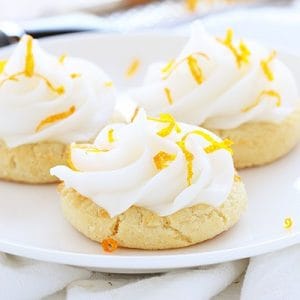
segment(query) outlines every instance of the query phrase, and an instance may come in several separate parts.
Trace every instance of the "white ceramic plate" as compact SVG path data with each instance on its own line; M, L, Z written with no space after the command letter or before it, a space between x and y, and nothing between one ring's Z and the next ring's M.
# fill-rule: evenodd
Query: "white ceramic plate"
M216 263L257 255L292 245L300 241L300 195L295 185L300 174L300 146L284 158L270 165L241 172L249 194L249 207L239 223L231 230L210 241L194 246L183 249L160 251L143 251L123 249L119 249L112 254L107 254L102 251L101 246L87 239L70 226L62 217L59 206L59 198L54 185L34 186L0 182L0 251L47 261L87 267L103 271L118 272L151 272ZM90 35L85 34L44 40L43 45L49 50L57 54L66 53L87 58L103 66L121 87L133 84L140 80L148 63L158 59L164 59L174 56L184 42L185 38L153 35L149 36L131 36L127 37ZM128 80L124 78L124 72L133 57L139 58L142 63L142 67L136 78ZM284 59L294 70L300 79L300 68L296 68L296 62L294 57L285 54ZM283 222L286 217L293 217L295 226L290 230L284 229ZM2 56L7 55L8 50L2 50Z

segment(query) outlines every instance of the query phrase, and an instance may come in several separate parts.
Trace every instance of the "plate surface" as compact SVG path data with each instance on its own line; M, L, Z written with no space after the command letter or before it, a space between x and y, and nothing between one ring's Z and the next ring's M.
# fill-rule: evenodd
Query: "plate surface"
M292 245L300 241L300 193L298 188L300 173L298 166L300 162L300 145L284 158L270 165L240 172L249 194L249 207L239 223L229 231L210 241L194 246L183 249L159 251L147 251L119 249L111 255L102 252L101 246L87 239L71 227L62 217L59 206L59 198L54 185L36 186L0 182L0 251L41 260L87 267L103 271L131 273L154 272L171 269L216 263L257 255ZM142 77L148 63L156 60L169 58L175 56L186 39L181 37L156 35L145 36L102 36L95 34L84 34L43 40L43 46L54 53L58 54L65 53L74 56L86 57L100 65L108 72L120 87L136 84ZM124 72L131 60L137 57L141 62L141 69L134 79L124 79ZM284 59L294 70L300 79L300 68L297 68L293 57L286 55ZM289 230L284 229L283 222L286 217L294 218L294 226ZM0 53L1 57L6 56L8 48Z

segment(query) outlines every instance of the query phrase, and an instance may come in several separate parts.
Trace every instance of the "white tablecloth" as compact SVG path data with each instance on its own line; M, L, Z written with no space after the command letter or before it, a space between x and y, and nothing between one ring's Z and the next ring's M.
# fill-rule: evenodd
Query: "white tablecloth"
M35 261L0 253L0 299L40 299L45 297L49 300L58 299L103 299L107 300L130 299L170 299L174 300L181 299L193 300L212 299L227 299L258 300L300 299L300 244L280 251L248 259L205 267L201 267L185 270L176 271L157 275L125 275L96 273L84 269ZM300 41L298 37L293 38L286 36L285 46L295 51L300 48ZM289 22L282 22L281 30L285 30L286 33L292 32L283 26L297 30L294 24L288 24L297 21L289 18ZM264 31L270 28L271 33L273 26L271 20L268 27L264 27ZM270 40L271 45L277 41Z
M75 267L39 262L4 254L0 255L0 299L40 299L46 297L47 300L60 299L91 299L108 300L135 299L152 300L163 299L182 300L223 299L262 300L300 299L300 244L280 251L252 258L210 266L169 272L169 273L150 275L127 275L98 273Z

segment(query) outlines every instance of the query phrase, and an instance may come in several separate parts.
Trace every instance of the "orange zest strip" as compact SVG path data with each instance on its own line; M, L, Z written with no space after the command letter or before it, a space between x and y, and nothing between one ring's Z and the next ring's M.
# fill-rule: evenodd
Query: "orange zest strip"
M232 43L233 41L233 30L230 28L228 28L226 32L226 36L225 36L224 40L220 39L216 39L220 42L225 46L232 52L235 57L238 64L239 65L240 65L239 60L239 56L237 50L233 45Z
M168 136L174 129L177 133L181 133L181 129L172 115L164 113L163 113L161 114L160 114L159 118L156 118L148 117L148 120L164 123L165 123L169 124L164 128L157 132L157 136L158 135L162 137L164 137Z
M185 4L188 11L189 10L190 12L194 12L196 11L198 6L199 0L185 0Z
M107 87L113 87L113 82L111 81L106 81L108 82L104 82L104 86Z
M130 122L132 123L135 119L138 114L138 113L140 109L139 107L136 107L134 112L131 118Z
M206 153L211 153L216 151L220 149L222 149L226 150L232 154L233 152L232 148L230 147L234 144L233 143L230 139L226 139L221 142L216 142L208 146L204 149Z
M201 68L199 67L197 59L196 59L191 55L187 57L187 62L190 69L191 73L195 80L199 85L203 82L203 76Z
M24 70L20 72L18 72L14 74L8 75L5 79L0 82L0 87L6 82L10 80L17 81L18 81L18 77L21 76L31 77L35 76L43 80L46 84L50 90L58 94L59 95L63 94L65 91L64 87L62 86L55 87L46 77L41 75L34 72L35 66L35 64L33 52L33 38L30 36L26 36L27 38L26 50L25 59L25 63ZM4 66L5 68L6 61L2 61L2 65L0 61L0 75L2 71L3 73ZM79 74L74 73L70 75L72 79L81 75Z
M273 90L265 90L263 91L262 91L253 103L246 107L242 109L242 112L247 112L254 108L255 107L260 104L260 103L263 99L266 96L273 97L276 101L276 107L282 106L281 105L281 97L279 93Z
M45 77L39 74L35 74L33 75L43 80L50 90L58 94L59 95L63 94L65 91L64 87L62 86L54 87L52 83ZM18 81L18 77L24 75L24 72L17 72L19 73L12 74L10 75L6 78L0 82L0 87L6 82L11 80L14 81Z
M74 171L79 171L75 166L72 159L72 152L73 144L69 145L66 152L67 156L66 158L67 166Z
M104 149L100 149L95 146L92 144L72 144L72 149L79 149L84 151L88 153L98 153L107 152L110 150Z
M106 218L110 218L109 214L104 209L98 208L97 214L99 217Z
M176 63L175 64L175 60L172 65L168 68L168 72L164 72L167 74L163 77L163 80L165 80L169 78L172 74L181 64L186 62L189 58L190 57L200 56L208 60L209 58L205 53L199 52L194 52Z
M271 62L276 56L276 51L272 51L270 55L264 60L261 61L260 64L263 71L263 72L269 81L273 81L274 79L274 75L269 65Z
M13 74L9 76L6 80L17 81L19 80L18 77L24 74L22 72L18 72L20 73Z
M249 62L249 58L251 54L250 50L249 49L246 44L242 41L241 40L239 45L240 53L240 57L239 55L240 62L248 63Z
M59 63L62 64L63 64L67 56L66 54L62 54L58 59Z
M180 148L184 155L187 163L187 180L188 186L190 186L192 182L192 178L194 174L193 171L193 165L194 155L187 149L186 144L186 142L183 138L182 140L177 142L177 144Z
M231 148L232 142L228 139L226 139L220 142L215 140L214 138L207 133L199 130L195 130L187 133L182 138L177 144L179 146L183 153L187 162L187 179L188 185L191 185L193 174L193 165L194 155L187 149L186 145L186 141L188 137L192 134L195 134L200 136L210 143L210 145L203 149L207 153L211 153L220 149L224 149L232 154L232 150Z
M233 41L233 31L230 27L229 29L227 29L225 38L224 40L220 39L217 39L217 40L229 49L235 57L238 67L241 67L242 63L247 63L249 62L249 58L251 54L251 52L243 41L240 41L239 46L237 47L234 46Z
M35 65L33 53L32 49L33 39L31 36L27 36L27 42L26 49L25 62L24 75L27 77L32 77L34 74L34 65Z
M105 252L109 252L110 253L114 251L118 248L118 245L117 241L111 238L106 238L108 239L104 239L101 244L103 249Z
M286 219L285 217L284 224L285 225L283 225L285 229L289 229L292 228L293 224L293 222L292 218L288 217Z
M19 76L25 75L23 76L29 77L36 76L44 80L48 87L54 92L59 94L59 95L64 93L64 87L62 86L55 88L48 79L41 75L37 74L34 73L35 65L34 57L32 48L33 46L33 39L32 37L28 35L27 38L26 50L25 59L25 64L24 71L13 74L10 75L1 82L0 83L0 88L6 81L11 80L17 81ZM3 64L3 69L5 65L6 64Z
M24 72L20 72L15 74L10 75L4 79L0 82L0 86L1 88L4 84L5 83L8 81L18 81L18 77L24 74L22 73Z
M44 128L44 127L48 125L59 121L67 118L73 114L76 110L75 106L71 106L69 110L64 112L52 115L47 117L38 124L35 130L37 132L38 132Z
M167 63L161 70L162 73L168 73L172 68L176 61L173 59L172 59L167 62Z
M165 89L164 87L164 91L165 93L169 104L172 105L173 104L173 100L172 95L170 89L166 87Z
M183 140L186 140L189 135L194 134L201 136L203 138L211 144L205 148L204 149L205 152L207 153L211 153L220 149L223 149L231 153L232 154L233 152L231 147L233 143L231 140L227 139L224 140L220 142L216 140L211 136L207 133L199 130L195 130L188 133L183 137Z
M4 71L7 61L8 60L0 60L0 73L1 75Z
M77 79L75 78L81 77L81 74L77 73L71 73L70 76L72 79Z
M33 75L43 80L50 90L59 95L60 95L64 94L65 90L63 86L54 87L52 83L45 77L39 74L35 74ZM19 73L12 74L10 75L6 78L0 82L0 88L5 82L10 81L18 81L18 77L25 75L25 72L17 72Z
M107 135L109 143L111 143L115 142L114 133L114 129L109 129L107 133Z
M174 154L170 154L163 151L161 151L157 153L153 158L154 163L157 169L160 170L164 169L164 168L168 167L169 163L169 162L173 161L176 157L176 155Z
M226 32L226 34L225 38L223 42L225 43L223 44L230 45L231 45L233 40L233 36L234 34L232 28L228 28Z
M241 181L241 177L237 174L235 174L234 177L234 181L236 182L240 182Z
M87 153L94 153L96 154L104 152L108 152L110 150L100 149L91 144L76 144L74 143L70 145L67 150L67 157L66 159L68 167L72 169L74 171L79 171L74 164L72 158L72 150L75 149L79 149L84 151Z
M140 61L138 59L134 59L129 66L126 71L126 77L131 77L137 73L135 72L137 72L140 65Z
M59 95L60 95L64 94L65 90L63 86L60 86L56 87L45 77L39 74L35 74L36 77L38 77L43 80L50 90Z

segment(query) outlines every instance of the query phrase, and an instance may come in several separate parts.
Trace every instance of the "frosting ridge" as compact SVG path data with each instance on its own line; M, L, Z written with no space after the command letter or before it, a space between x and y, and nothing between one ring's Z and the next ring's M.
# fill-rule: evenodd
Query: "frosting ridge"
M10 147L15 147L24 144L46 141L58 141L66 144L75 141L88 141L94 138L99 131L108 121L111 117L115 103L114 88L105 84L111 80L101 69L91 63L81 59L63 56L59 58L49 54L40 48L37 41L28 36L24 36L2 68L0 74L0 138Z
M195 22L192 27L191 37L177 58L170 60L166 63L153 63L149 68L142 86L128 91L130 97L150 115L157 115L161 112L172 114L177 120L214 129L228 129L235 128L244 123L264 121L279 123L298 107L299 103L299 96L296 81L291 72L283 62L279 60L275 51L270 51L255 42L235 39L232 30L228 30L224 38L216 38L208 34L199 22Z
M123 212L133 205L140 206L151 210L160 215L169 215L183 208L202 203L217 206L225 201L232 188L234 177L234 170L229 140L223 141L212 133L204 129L194 126L176 122L171 115L162 115L158 118L147 118L143 110L139 110L132 123L117 123L106 126L98 135L93 144L71 144L70 149L70 167L58 166L51 169L51 174L56 176L63 181L67 187L71 187L81 194L87 197L106 210L112 217Z

